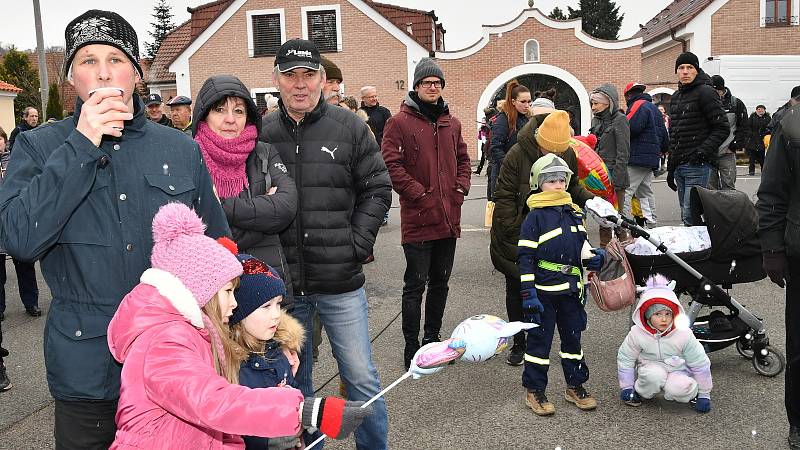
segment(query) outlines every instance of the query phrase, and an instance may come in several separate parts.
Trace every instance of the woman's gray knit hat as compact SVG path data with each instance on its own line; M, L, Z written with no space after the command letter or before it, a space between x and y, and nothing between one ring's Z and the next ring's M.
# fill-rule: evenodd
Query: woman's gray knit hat
M98 10L89 10L72 20L65 29L65 47L64 74L68 75L72 62L77 51L84 46L92 44L100 44L113 46L124 52L143 79L143 72L139 62L138 38L134 28L121 16L114 12Z
M424 78L432 76L438 77L441 81L443 89L445 85L444 75L441 69L437 64L434 59L425 56L417 65L415 69L414 75L413 88L415 89Z

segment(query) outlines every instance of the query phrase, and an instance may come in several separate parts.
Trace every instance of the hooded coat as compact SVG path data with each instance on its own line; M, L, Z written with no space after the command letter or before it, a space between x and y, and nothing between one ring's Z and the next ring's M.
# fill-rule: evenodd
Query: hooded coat
M719 96L715 89L711 85L711 80L705 72L699 71L696 77L691 83L679 85L678 91L672 96L670 106L670 157L668 161L668 170L672 173L679 165L708 163L716 166L717 157L719 148L729 135L730 127Z
M630 153L630 126L625 115L620 112L617 89L612 84L604 84L595 89L595 92L601 92L611 99L611 103L608 108L593 117L590 132L597 136L598 140L595 150L605 163L609 170L614 190L622 190L630 186L627 169Z
M535 131L549 113L533 116L518 133L518 141L509 151L501 167L494 198L495 206L490 233L491 238L490 255L494 267L508 277L519 278L518 255L518 244L521 226L529 210L526 202L530 192L530 172L534 162L544 155L534 137ZM576 205L583 207L586 201L594 196L578 183L578 176L572 176L567 189ZM577 158L573 149L569 147L565 152L557 155L563 159L574 174L578 173Z
M647 92L632 96L627 102L628 110L628 118L630 126L630 154L628 165L656 169L660 167L660 154L668 150L669 141L668 134L662 115L658 109L652 102L652 98ZM631 115L631 109L640 99L642 102L635 112Z
M402 243L413 243L447 238L460 237L461 207L470 188L470 177L471 167L466 145L463 140L460 120L450 115L446 102L442 113L435 123L421 113L417 104L408 94L402 104L399 113L390 119L384 132L382 152L392 180L392 184L400 199Z
M675 322L681 315L687 317L681 304L668 295L660 296L659 300L668 302L673 313L673 325L664 332L658 332L645 321L644 312L653 302L653 298L642 295L632 314L633 325L619 349L617 358L620 387L624 389L634 387L634 367L652 364L660 366L668 372L683 371L690 372L697 383L699 394L710 394L712 387L711 366L709 358L689 327L676 327Z
M280 233L287 229L294 219L297 211L297 190L277 150L268 143L256 141L255 145L246 162L248 185L238 196L220 199L234 239L241 253L247 253L259 259L277 270L287 287L287 294L283 305L288 308L292 302L292 279L287 260L280 241ZM222 99L231 96L243 99L247 108L247 122L255 125L257 130L261 130L262 118L245 85L236 77L229 75L220 75L211 77L196 96L193 123L193 132L196 136L198 123L205 120L211 108ZM265 195L273 186L278 190L273 195Z
M116 419L118 429L111 449L244 449L244 444L240 435L257 435L269 437L296 435L301 431L300 410L304 397L299 390L288 388L252 389L230 383L216 372L209 331L192 325L191 317L199 317L201 313L197 301L178 278L163 270L149 269L142 274L140 283L124 299L108 326L108 346L115 359L123 364L121 389Z

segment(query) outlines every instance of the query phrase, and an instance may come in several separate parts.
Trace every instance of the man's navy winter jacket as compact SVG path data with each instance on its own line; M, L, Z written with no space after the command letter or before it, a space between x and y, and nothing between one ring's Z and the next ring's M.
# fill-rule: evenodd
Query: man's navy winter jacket
M149 267L152 247L152 220L159 207L170 202L181 202L193 208L207 226L206 234L215 238L229 233L224 213L214 194L210 178L196 143L179 131L156 124L143 116L143 102L134 95L134 118L126 123L121 138L105 137L99 148L76 129L83 102L76 103L75 116L19 135L0 194L0 238L5 249L15 258L27 261L40 260L42 272L53 296L44 331L44 353L50 392L58 400L113 400L119 397L121 366L112 358L106 336L109 323L123 297L136 286L142 273Z
M666 128L661 114L657 107L652 103L652 98L648 93L643 93L628 99L628 118L630 125L630 153L628 165L632 166L645 167L654 169L660 167L660 153L668 151L669 140ZM639 106L632 115L631 110L640 99Z

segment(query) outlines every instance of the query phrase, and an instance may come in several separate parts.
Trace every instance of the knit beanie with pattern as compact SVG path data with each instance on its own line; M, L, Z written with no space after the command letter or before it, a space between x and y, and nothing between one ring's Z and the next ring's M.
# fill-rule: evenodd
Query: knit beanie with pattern
M144 78L143 71L139 62L139 52L137 35L133 27L121 16L115 12L99 10L89 10L69 22L65 29L65 52L63 72L68 76L75 55L80 48L92 44L100 44L113 46L124 52L137 71L140 77Z
M415 69L414 75L413 88L415 89L423 79L433 76L438 77L441 81L443 89L445 85L445 81L443 72L434 59L426 57L419 62Z
M535 132L535 137L536 141L541 148L552 153L562 153L566 151L569 146L571 135L571 130L569 122L569 116L567 112L560 110L556 110L549 114Z
M230 326L239 323L262 305L274 297L286 295L286 287L276 270L251 255L241 254L236 257L241 262L243 269L239 285L235 292L237 306L229 320Z
M152 267L168 272L178 278L194 297L199 307L203 307L229 282L242 273L242 265L228 248L204 234L205 226L195 212L182 203L168 203L160 208L153 220L152 228L154 243L151 258Z

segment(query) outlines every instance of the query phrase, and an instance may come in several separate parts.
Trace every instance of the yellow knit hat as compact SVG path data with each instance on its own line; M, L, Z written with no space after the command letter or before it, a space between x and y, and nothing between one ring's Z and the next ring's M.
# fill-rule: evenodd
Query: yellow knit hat
M552 153L562 153L567 150L571 136L571 129L569 123L569 116L567 112L560 110L555 110L548 115L537 129L535 134L535 138L538 144L542 149Z

